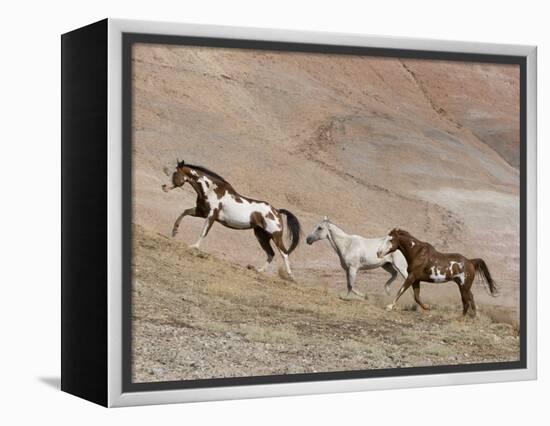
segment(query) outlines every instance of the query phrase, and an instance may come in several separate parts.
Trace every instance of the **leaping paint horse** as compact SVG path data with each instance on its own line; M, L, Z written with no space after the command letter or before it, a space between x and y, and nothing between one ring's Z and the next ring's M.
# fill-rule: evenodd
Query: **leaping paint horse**
M162 189L166 192L182 187L187 181L197 194L196 206L185 210L175 221L172 231L172 237L176 236L180 223L185 216L201 217L206 219L201 233L196 243L190 247L198 249L215 221L231 229L243 230L252 229L260 245L267 255L267 261L258 271L264 271L273 259L275 254L270 243L272 239L283 259L288 275L293 278L288 257L296 248L300 240L301 228L297 217L288 210L275 208L267 202L255 200L241 195L234 190L231 184L222 177L204 167L190 164L178 160L176 168L171 177L171 185L162 185ZM284 227L282 215L286 216L287 224L289 230L290 248L285 248L283 241L283 235Z
M356 275L359 270L368 269L373 269L381 267L392 275L385 284L386 293L389 293L391 283L397 278L398 272L405 278L407 278L407 263L402 253L398 250L381 258L377 256L377 250L384 238L367 239L357 235L350 235L334 224L325 216L322 222L315 226L311 234L307 236L306 242L310 245L319 240L328 239L332 247L339 257L340 263L342 267L346 272L348 295L352 292L358 296L368 298L366 292L364 296L353 288L356 279Z
M440 253L430 244L417 239L406 231L395 228L387 234L379 248L377 253L379 257L383 257L397 250L403 252L408 264L408 276L395 298L392 304L388 305L387 309L392 310L401 296L412 284L415 302L426 310L430 308L420 300L420 281L438 283L453 281L457 284L461 294L464 316L471 306L474 317L476 313L476 306L471 288L476 274L488 287L490 292L494 297L497 293L496 285L483 259L468 259L459 253Z

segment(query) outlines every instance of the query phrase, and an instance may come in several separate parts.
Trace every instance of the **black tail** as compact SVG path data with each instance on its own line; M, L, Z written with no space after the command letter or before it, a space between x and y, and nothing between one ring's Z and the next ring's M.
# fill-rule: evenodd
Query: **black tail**
M279 212L286 215L288 228L289 232L290 246L287 250L287 254L292 253L298 245L300 240L301 232L301 226L299 221L295 215L289 211L285 209L278 209Z
M496 296L498 292L497 289L496 284L492 278L487 266L484 260L478 258L476 259L471 259L471 261L474 265L477 274L481 279L488 287L492 296Z

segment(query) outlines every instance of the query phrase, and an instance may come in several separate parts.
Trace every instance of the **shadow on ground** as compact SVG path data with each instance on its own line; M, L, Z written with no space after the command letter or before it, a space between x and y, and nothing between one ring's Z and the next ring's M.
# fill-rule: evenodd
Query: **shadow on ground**
M39 381L44 384L55 389L60 390L61 385L61 381L60 377L39 377L38 380Z

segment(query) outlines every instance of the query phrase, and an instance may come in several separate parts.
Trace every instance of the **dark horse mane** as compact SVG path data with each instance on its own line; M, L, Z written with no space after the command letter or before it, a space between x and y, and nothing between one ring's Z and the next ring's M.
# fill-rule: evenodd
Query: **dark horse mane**
M412 237L414 238L408 231L398 228L394 228L393 231L397 234L403 235L408 237Z
M424 244L432 246L430 244L420 240L411 234L407 231L399 228L395 228L391 231L394 232L399 236L403 236L406 238L408 238L415 241L418 244Z
M205 167L198 165L187 164L183 161L178 161L178 168L184 167L184 166L192 169L200 171L220 180L225 183L230 183L227 180L218 174Z

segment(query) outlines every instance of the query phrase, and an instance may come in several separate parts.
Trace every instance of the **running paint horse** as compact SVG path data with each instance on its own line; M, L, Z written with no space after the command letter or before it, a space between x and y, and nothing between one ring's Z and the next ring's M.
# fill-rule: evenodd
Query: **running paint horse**
M288 275L293 278L288 257L295 249L299 243L301 231L300 223L294 214L287 210L275 208L267 202L255 200L238 194L228 182L221 176L203 167L184 163L178 160L176 169L172 174L171 185L161 185L165 192L182 187L187 181L197 194L196 206L185 210L175 221L172 231L172 237L176 236L180 223L185 216L201 217L206 219L198 241L190 247L198 249L202 241L207 235L214 222L218 222L231 229L243 230L252 229L260 245L267 255L267 261L258 271L264 271L273 259L275 254L270 242L272 240L283 259ZM290 247L286 249L283 242L283 235L284 227L282 215L286 216L287 224L289 229Z
M385 291L389 293L391 283L398 277L398 271L405 278L407 278L407 263L402 253L398 251L389 254L380 259L377 255L377 250L385 238L367 239L357 235L350 235L345 233L341 228L330 222L326 216L321 223L315 226L311 234L307 236L306 242L310 245L319 240L328 239L332 247L339 257L341 266L346 272L348 295L352 292L358 296L368 298L367 294L364 295L357 291L353 287L356 279L356 275L359 270L370 269L381 267L392 275L385 284Z
M476 274L487 285L491 294L495 297L497 290L496 285L483 259L467 259L463 255L455 253L441 253L428 243L420 241L406 231L395 228L387 234L379 248L377 253L379 257L383 257L399 249L404 255L408 264L408 276L395 298L392 304L388 305L387 309L391 310L405 291L412 285L416 303L426 310L430 308L420 300L420 281L438 283L453 281L457 284L461 294L464 316L471 306L474 317L476 313L476 306L471 288Z

